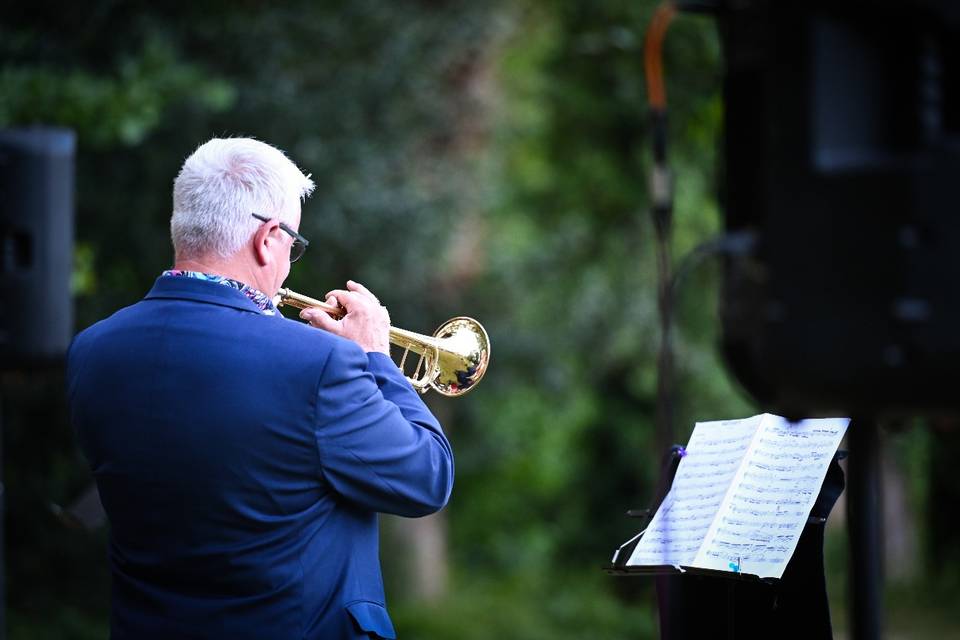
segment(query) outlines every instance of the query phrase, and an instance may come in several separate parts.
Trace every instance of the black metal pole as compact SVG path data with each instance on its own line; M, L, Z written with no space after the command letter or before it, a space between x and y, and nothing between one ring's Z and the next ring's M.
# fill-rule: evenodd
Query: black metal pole
M882 493L879 428L875 419L853 419L848 431L849 461L848 516L849 528L850 586L851 636L853 640L877 640L882 636L882 592L883 586L882 563Z
M4 410L2 393L0 393L0 640L4 640L6 636L6 578L7 572L5 550L5 485L3 481L3 459L4 454L3 439L3 426L4 422L3 410Z

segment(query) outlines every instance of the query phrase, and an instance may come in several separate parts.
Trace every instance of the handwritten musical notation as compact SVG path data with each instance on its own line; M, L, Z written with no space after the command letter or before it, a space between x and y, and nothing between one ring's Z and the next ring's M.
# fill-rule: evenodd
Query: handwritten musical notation
M681 461L672 487L628 561L628 565L670 565L726 570L735 565L740 572L779 579L792 555L832 457L838 447L849 422L846 418L805 420L794 424L769 413L742 420L698 423L687 447L687 456Z

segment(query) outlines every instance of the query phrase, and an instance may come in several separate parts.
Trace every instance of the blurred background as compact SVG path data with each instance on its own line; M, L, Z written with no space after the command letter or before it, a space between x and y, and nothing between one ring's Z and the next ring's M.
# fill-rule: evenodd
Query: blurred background
M427 334L451 315L470 315L484 322L493 344L492 366L482 386L461 401L426 396L453 443L458 471L452 501L442 513L418 521L384 517L382 556L390 610L401 637L470 640L652 638L658 633L652 580L604 575L613 550L639 530L624 511L650 504L663 454L655 430L659 336L655 242L647 177L652 163L641 45L656 3L649 0L467 0L158 3L93 0L83 3L34 2L4 7L0 22L0 126L61 125L76 131L76 239L72 281L76 331L141 298L172 258L168 230L172 181L185 157L210 137L251 136L280 147L317 182L317 191L305 205L301 231L312 244L287 281L292 288L316 297L352 278L368 285L389 308L394 325ZM5 492L7 633L10 639L106 638L109 594L105 528L69 528L56 513L82 496L92 482L66 419L62 367L2 373L3 476ZM891 638L960 638L960 540L949 509L959 481L947 473L958 439L934 421L902 420L882 431L887 629ZM721 51L715 23L707 17L678 18L664 46L676 201L671 250L678 262L724 227L717 200L723 115ZM675 295L674 441L684 443L697 420L745 417L761 411L726 371L718 350L720 262L708 258L686 273ZM844 507L839 503L828 522L827 573L836 627L845 633L848 577Z

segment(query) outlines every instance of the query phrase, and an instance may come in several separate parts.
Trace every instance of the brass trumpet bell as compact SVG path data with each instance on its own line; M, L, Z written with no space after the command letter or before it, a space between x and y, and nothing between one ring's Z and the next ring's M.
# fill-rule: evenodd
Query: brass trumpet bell
M413 352L420 356L412 374L407 376L413 387L422 394L431 388L444 396L457 397L469 392L482 378L486 372L490 357L490 345L488 336L482 325L474 319L462 316L453 318L444 323L430 336L392 327L389 328L390 343L404 349L398 367L404 370L408 353ZM286 305L302 309L310 307L318 308L335 317L341 317L344 310L284 288L278 291L278 306Z

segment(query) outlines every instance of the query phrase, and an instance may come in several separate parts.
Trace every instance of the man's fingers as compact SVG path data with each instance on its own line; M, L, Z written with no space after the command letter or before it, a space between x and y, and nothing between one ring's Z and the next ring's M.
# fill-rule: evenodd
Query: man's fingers
M325 303L340 310L340 317L346 314L346 307L342 306L336 296L332 295L328 295L325 300Z
M327 297L333 296L337 299L342 307L349 313L355 306L359 305L370 304L371 300L359 292L338 289L327 292Z
M325 297L328 301L332 298L336 300L338 305L348 310L354 299L355 294L349 291L339 289L335 289L327 293Z
M307 308L300 311L300 317L308 322L313 326L330 332L335 334L340 335L341 331L341 327L340 323L325 312L319 309L313 308Z
M379 305L380 303L377 297L371 292L362 284L352 280L347 281L347 288L352 291L355 291L367 297Z

